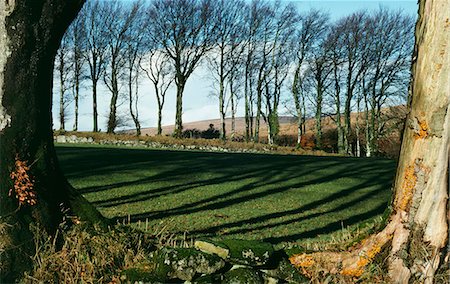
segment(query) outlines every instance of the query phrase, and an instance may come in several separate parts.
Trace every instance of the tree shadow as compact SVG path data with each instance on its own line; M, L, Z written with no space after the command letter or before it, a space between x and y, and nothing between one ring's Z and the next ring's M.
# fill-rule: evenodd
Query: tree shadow
M211 187L218 188L217 192L183 200L177 205L164 210L150 210L129 215L125 218L134 222L148 220L163 220L179 216L187 216L201 212L225 211L234 206L257 200L263 202L268 198L287 192L308 196L304 191L309 188L326 184L345 183L346 179L353 179L353 185L342 185L339 190L328 189L321 197L293 209L277 211L228 222L224 219L200 229L193 228L189 233L194 236L214 236L226 230L226 235L244 234L254 231L261 231L280 226L290 225L346 211L352 206L374 196L381 196L389 190L394 173L394 163L388 160L335 157L328 157L235 153L213 153L182 151L164 151L160 150L86 147L57 147L63 169L69 180L80 180L105 175L125 174L126 179L110 183L98 181L78 189L84 194L102 193L102 197L93 202L98 208L114 208L118 206L129 206L171 195L176 196L193 190L198 191ZM341 220L319 227L314 227L309 230L297 231L293 234L265 238L271 242L278 242L314 236L341 229ZM365 212L351 215L343 220L349 225L374 217L386 209L387 199L383 204L374 209L367 208ZM124 217L117 216L112 219L121 223ZM108 196L110 190L115 190L118 194ZM139 190L129 191L125 189L135 187ZM319 208L333 207L321 212ZM227 189L220 189L225 184Z

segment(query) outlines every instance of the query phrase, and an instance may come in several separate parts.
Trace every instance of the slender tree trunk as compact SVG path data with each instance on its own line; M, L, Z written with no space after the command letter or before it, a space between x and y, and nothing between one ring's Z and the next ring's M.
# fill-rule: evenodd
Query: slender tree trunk
M372 155L372 147L371 134L370 136L371 131L371 127L369 119L369 109L367 97L367 95L365 92L364 96L364 100L365 108L364 112L365 116L365 122L366 126L365 127L366 153L366 157L371 157Z
M60 93L59 112L60 126L60 130L63 131L65 130L65 99L64 97L65 93L65 89L64 68L64 59L62 54L59 59L59 65Z
M322 116L322 111L323 95L322 86L318 85L317 98L317 104L315 117L316 123L316 145L315 145L317 149L321 149L322 147L322 122L321 124Z
M235 106L235 97L232 79L230 83L231 109L231 140L233 140L235 136L235 115L236 111Z
M55 55L64 32L82 5L83 1L71 0L35 0L31 1L0 1L0 34L2 38L0 42L0 113L0 220L2 231L0 237L0 249L2 253L0 260L0 282L13 282L22 276L23 271L30 269L30 256L35 253L32 233L29 229L30 224L40 223L48 233L53 234L65 217L70 224L71 216L77 216L84 220L101 220L101 215L75 190L68 184L59 167L53 144L51 109L53 70ZM10 174L17 171L25 172L30 177L28 185L16 191L13 185L25 181L24 176L11 180ZM16 199L16 194L22 194L22 199Z
M134 69L130 68L129 73L128 89L129 95L129 106L130 114L135 125L136 131L136 135L139 136L141 135L141 128L138 116L138 108L137 110L138 102L138 86L137 82L138 80L136 77L136 91L135 93L136 97L136 101L134 102L136 110L136 113L134 112L133 107L133 70Z
M221 125L220 136L222 140L225 140L226 138L226 134L225 123L226 115L224 97L224 83L222 77L220 82L219 99L219 103L220 121Z
M98 119L97 100L97 80L94 79L92 82L93 84L92 88L93 102L93 132L97 132L99 131L98 126Z
M75 94L74 101L75 105L74 112L74 117L75 115L74 122L73 131L78 131L79 112L79 76L77 75L75 75Z
M450 55L447 45L450 40L450 24L448 20L448 11L450 11L450 0L437 1L425 0L420 2L418 21L415 34L416 41L412 71L413 79L411 90L412 96L409 106L410 110L405 127L399 163L394 185L394 195L390 220L386 227L380 232L369 237L355 250L342 253L330 253L302 254L291 258L292 262L301 267L306 257L311 262L317 260L315 264L323 270L359 278L382 250L388 253L387 262L391 283L446 283L436 277L436 271L441 267L448 269L449 263L448 239L449 217L448 199L450 150L450 94L447 89L450 84Z
M110 109L108 122L107 129L107 133L114 133L115 129L117 126L117 102L119 94L118 86L117 77L114 71L113 71L111 83L112 85L111 87L112 95L110 103Z
M180 138L182 134L183 129L182 120L182 101L185 84L185 80L184 79L180 79L177 83L176 105L176 110L175 125L174 136Z

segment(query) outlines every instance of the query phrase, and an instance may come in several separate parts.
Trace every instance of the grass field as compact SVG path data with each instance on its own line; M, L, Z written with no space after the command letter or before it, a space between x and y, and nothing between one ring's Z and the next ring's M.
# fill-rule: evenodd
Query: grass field
M337 231L345 227L372 220L383 213L387 207L391 193L391 185L395 171L395 162L391 160L259 154L235 154L119 148L107 148L96 146L74 146L58 145L57 151L63 170L71 183L107 217L121 219L125 218L143 224L148 220L148 230L165 228L170 232L182 234L186 232L192 237L209 237L224 236L233 238L262 239L273 243L294 242L306 238L312 238Z

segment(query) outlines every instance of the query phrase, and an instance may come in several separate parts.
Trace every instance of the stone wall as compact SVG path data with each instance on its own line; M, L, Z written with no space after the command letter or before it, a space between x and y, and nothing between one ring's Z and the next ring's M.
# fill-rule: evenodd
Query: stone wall
M206 152L224 152L247 153L267 153L272 151L269 147L262 150L250 149L243 148L241 149L232 149L224 147L204 145L194 145L172 144L167 144L153 141L137 140L130 140L110 139L112 140L101 139L97 140L92 137L79 137L75 135L58 135L54 137L54 142L61 144L89 144L133 147L147 148L156 149L179 150L208 151Z

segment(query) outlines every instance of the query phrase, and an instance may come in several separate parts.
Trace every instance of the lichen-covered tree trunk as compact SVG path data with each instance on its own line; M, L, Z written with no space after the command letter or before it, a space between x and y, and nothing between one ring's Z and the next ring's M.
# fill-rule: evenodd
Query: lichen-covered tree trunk
M400 214L402 220L396 227L393 237L390 258L390 274L400 282L404 283L410 278L418 278L427 283L431 283L435 272L442 258L442 254L448 243L448 173L450 138L450 22L449 18L450 0L424 0L420 2L419 15L415 35L416 39L413 68L412 99L403 140L400 159L395 184L394 214Z
M363 274L368 264L372 262L381 251L388 249L388 273L392 283L440 283L435 278L435 274L439 267L448 267L449 263L448 241L449 215L448 190L449 182L448 172L450 144L450 22L448 14L450 10L450 0L421 0L416 28L416 42L412 68L413 80L411 88L412 96L403 139L400 159L394 186L394 196L389 224L380 232L369 237L359 248L352 251L340 253L329 253L303 254L292 257L290 261L301 267L317 263L332 273L338 273L352 277L358 277Z
M101 215L80 195L69 185L59 168L53 144L51 109L52 74L55 55L64 32L83 4L83 0L18 0L0 2L0 151L0 282L11 282L25 270L31 268L28 263L33 252L33 236L29 229L29 224L38 222L50 233L54 232L65 217L74 216L84 219L101 219Z

